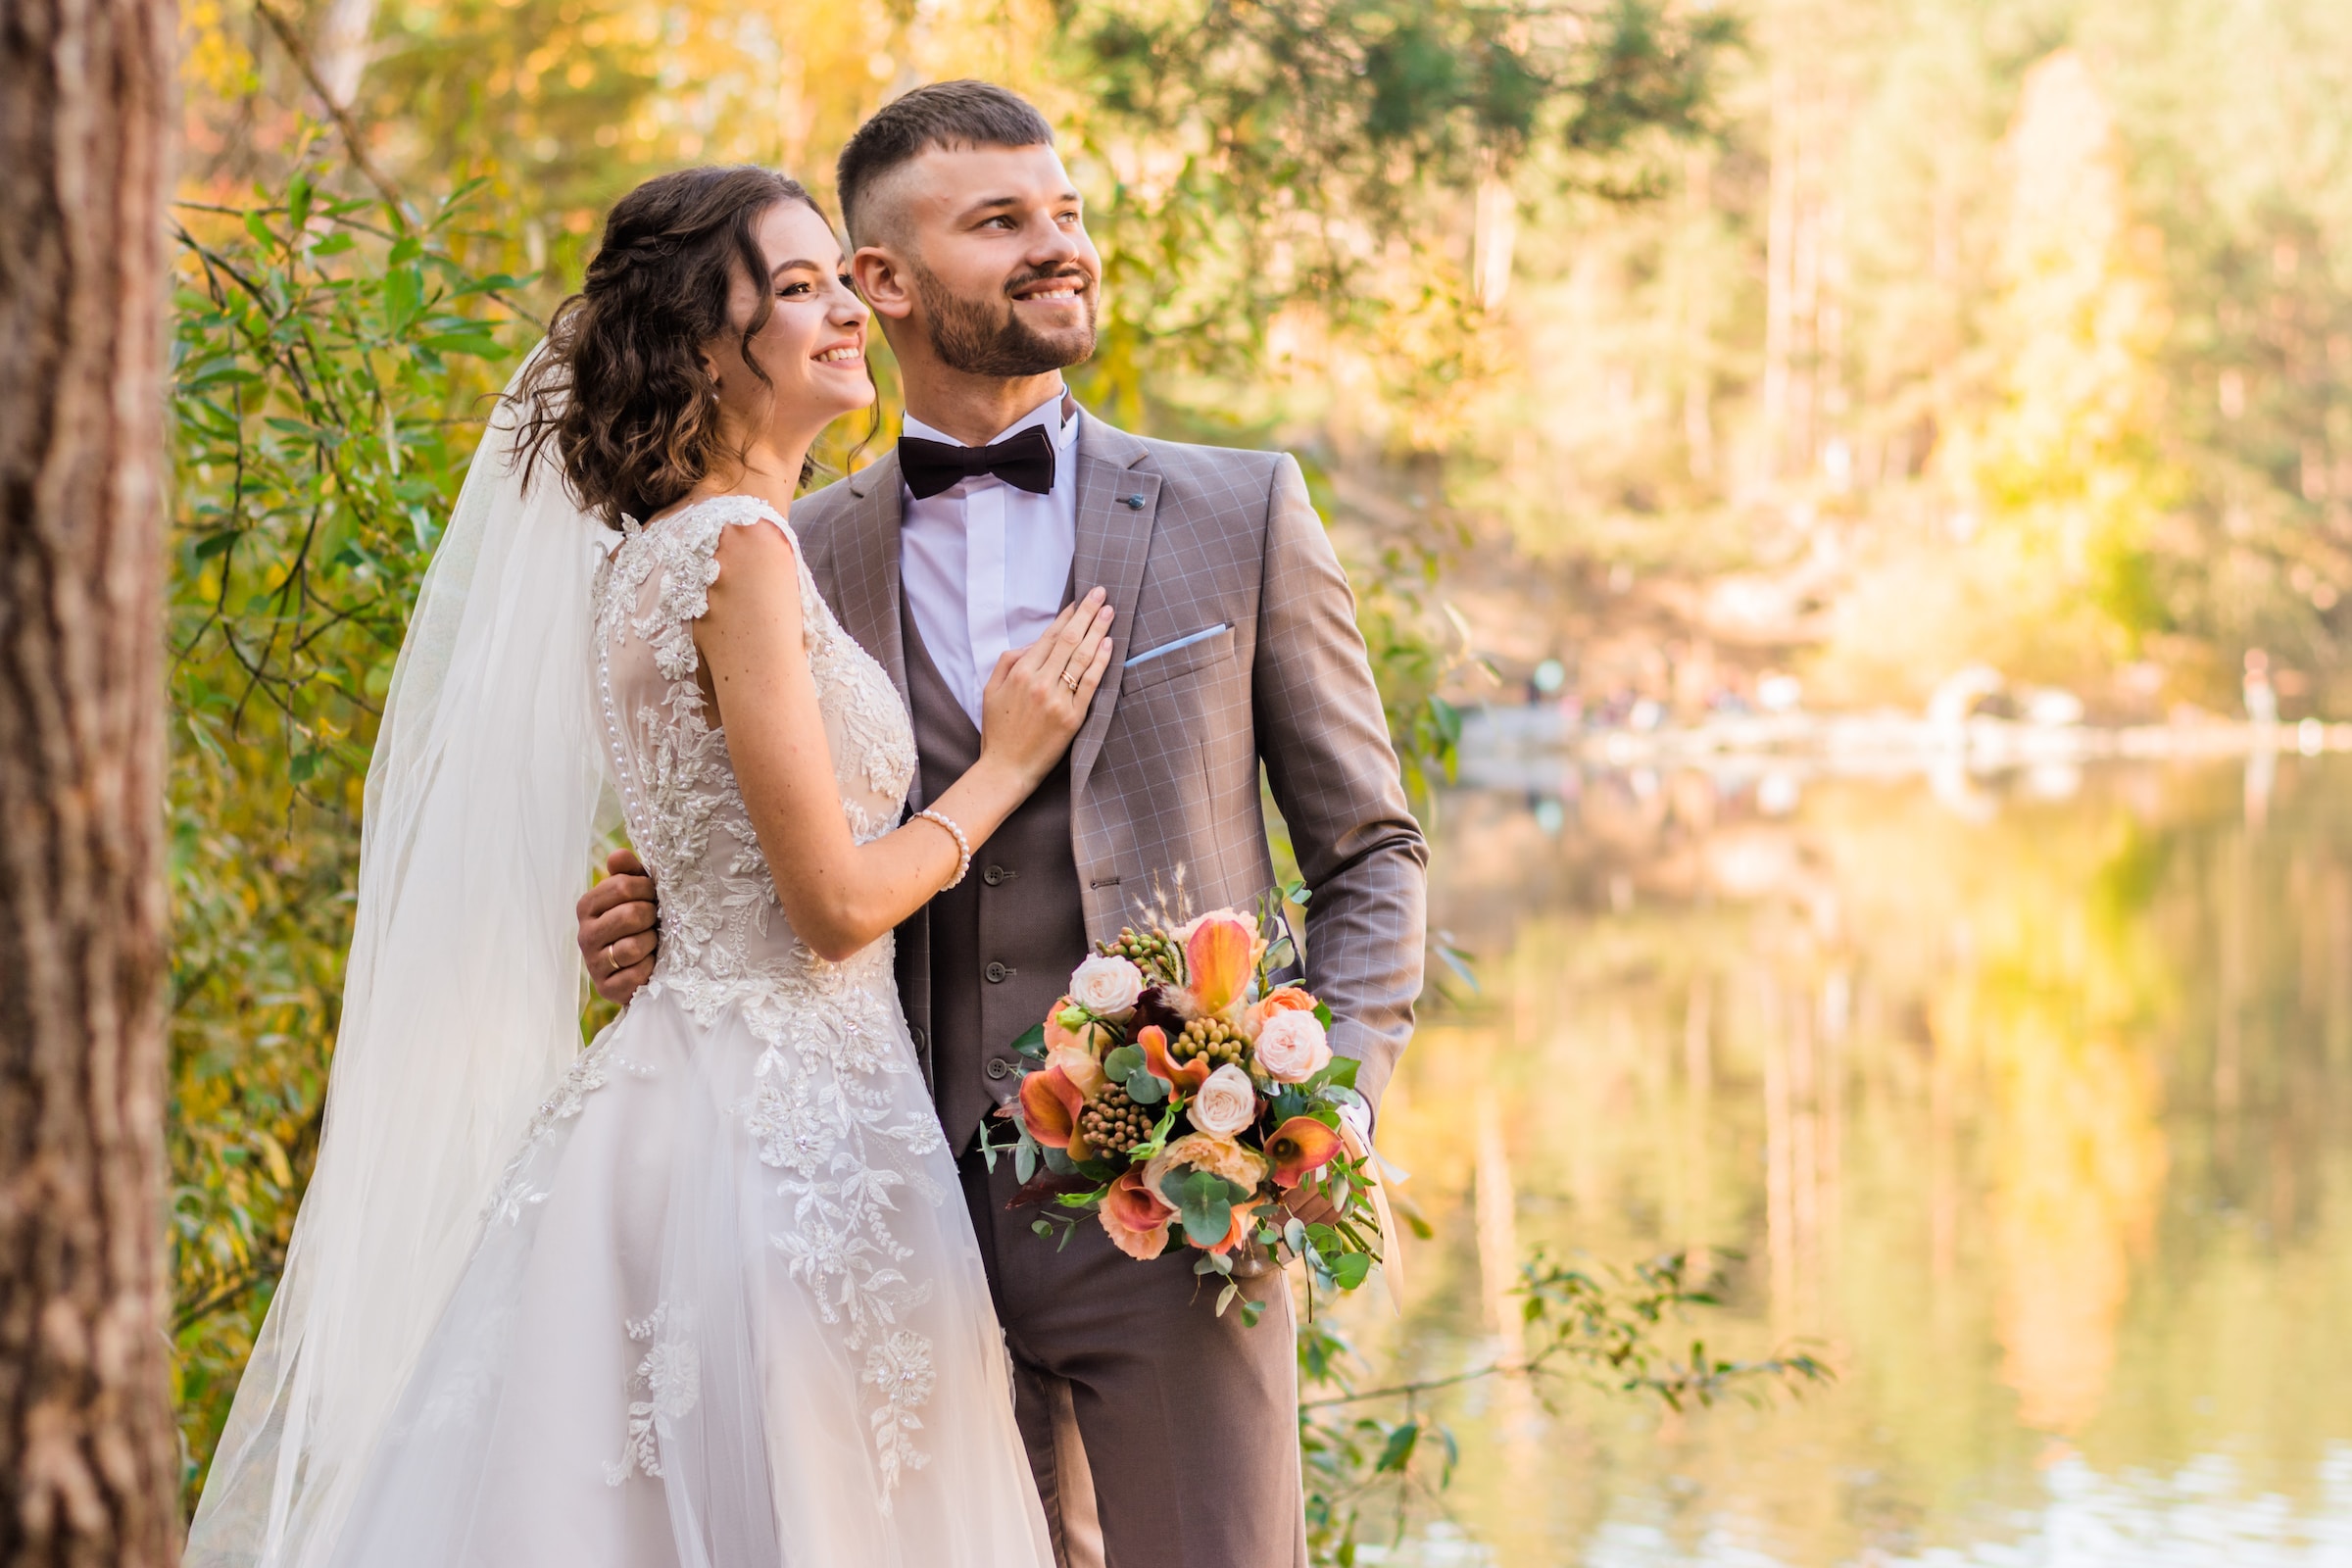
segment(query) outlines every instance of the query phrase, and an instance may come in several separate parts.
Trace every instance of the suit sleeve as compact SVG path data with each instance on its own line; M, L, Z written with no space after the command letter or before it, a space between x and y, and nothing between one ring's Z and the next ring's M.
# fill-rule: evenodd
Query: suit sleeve
M1424 964L1427 846L1405 797L1349 586L1295 459L1279 458L1271 477L1252 693L1259 752L1310 895L1306 909L1306 983L1333 1010L1335 1052L1360 1059L1358 1087L1374 1109L1411 1034Z

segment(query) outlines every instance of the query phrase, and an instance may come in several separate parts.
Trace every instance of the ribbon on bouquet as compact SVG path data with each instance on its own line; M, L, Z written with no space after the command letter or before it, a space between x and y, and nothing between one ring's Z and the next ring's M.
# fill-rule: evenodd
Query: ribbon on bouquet
M1371 1140L1357 1128L1353 1118L1344 1113L1340 1118L1340 1132L1344 1147L1351 1158L1370 1161L1377 1178L1370 1191L1381 1233L1381 1275L1393 1308L1400 1318L1403 1314L1404 1264L1400 1233L1387 1193L1391 1182L1400 1184L1409 1179L1409 1174L1381 1155Z

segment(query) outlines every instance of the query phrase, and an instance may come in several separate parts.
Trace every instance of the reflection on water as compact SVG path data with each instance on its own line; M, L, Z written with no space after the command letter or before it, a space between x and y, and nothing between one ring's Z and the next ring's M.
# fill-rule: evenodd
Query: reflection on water
M2352 762L2289 757L2237 765L2091 767L2062 791L2023 775L1954 797L1949 781L1838 781L1727 789L1697 773L1574 780L1564 797L1464 792L1445 802L1432 917L1479 958L1485 991L1430 1017L1387 1103L1382 1138L1439 1235L1416 1249L1406 1319L1351 1308L1366 1347L1439 1373L1508 1351L1512 1260L1536 1246L1620 1260L1672 1245L1736 1250L1731 1310L1701 1326L1724 1351L1814 1341L1843 1376L1799 1405L1662 1421L1581 1392L1551 1415L1515 1384L1477 1386L1451 1411L1463 1444L1456 1519L1391 1560L1511 1564L2352 1564Z

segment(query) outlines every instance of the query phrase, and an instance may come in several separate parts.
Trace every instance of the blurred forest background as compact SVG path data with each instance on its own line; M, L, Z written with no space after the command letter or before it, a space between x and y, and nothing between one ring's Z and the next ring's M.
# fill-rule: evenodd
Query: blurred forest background
M2352 10L2332 0L1754 0L1742 4L1416 0L844 0L821 9L741 0L197 0L187 7L172 621L175 1332L191 1484L200 1476L283 1252L316 1140L348 930L367 750L407 610L493 393L579 271L606 204L647 173L701 161L769 162L829 193L832 153L864 113L918 81L981 74L1030 93L1058 126L1107 262L1105 337L1076 387L1108 417L1154 434L1298 450L1355 577L1391 714L1419 788L1444 776L1460 703L1503 695L1547 659L1593 704L1640 694L1686 717L1751 696L1765 672L1796 672L1815 704L1912 706L1965 662L2074 690L2103 718L2233 711L2245 654L2261 648L2287 716L2352 711ZM828 451L835 467L857 462L860 428Z

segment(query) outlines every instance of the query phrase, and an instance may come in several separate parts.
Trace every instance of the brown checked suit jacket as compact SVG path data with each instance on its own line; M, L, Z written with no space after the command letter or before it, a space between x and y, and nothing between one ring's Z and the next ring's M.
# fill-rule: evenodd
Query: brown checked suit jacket
M1071 749L1071 835L1089 940L1103 940L1157 906L1246 907L1274 882L1260 791L1261 761L1310 894L1304 932L1305 981L1333 1009L1335 1050L1362 1060L1357 1085L1375 1106L1410 1033L1424 956L1426 843L1407 806L1348 583L1295 460L1286 454L1210 448L1134 437L1084 414L1077 442L1076 587L1105 586L1115 612L1112 662ZM792 516L816 582L848 631L883 664L905 699L909 688L901 613L900 540L904 491L896 453L796 504ZM930 1009L925 917L919 914L900 931L902 988L911 1024L927 1032Z

